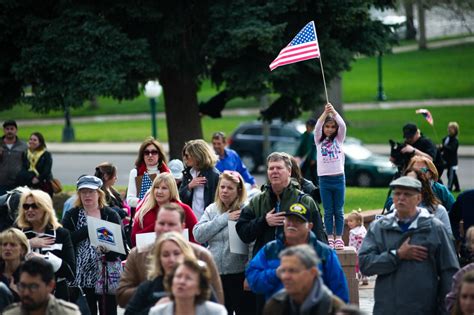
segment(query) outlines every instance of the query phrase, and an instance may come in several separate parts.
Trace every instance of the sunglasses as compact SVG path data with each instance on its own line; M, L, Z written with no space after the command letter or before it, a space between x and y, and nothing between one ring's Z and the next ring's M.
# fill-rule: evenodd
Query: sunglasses
M158 151L156 150L144 150L143 152L145 156L151 155L153 156L158 154Z
M35 210L39 208L37 204L36 203L32 203L30 204L24 203L23 205L23 209L26 210L31 209L31 208Z

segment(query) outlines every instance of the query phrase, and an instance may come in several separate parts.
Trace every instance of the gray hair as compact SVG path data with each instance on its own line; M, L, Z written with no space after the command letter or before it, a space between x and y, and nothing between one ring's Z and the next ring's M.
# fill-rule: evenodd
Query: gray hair
M296 256L307 269L317 266L321 262L317 255L313 247L306 244L301 244L303 245L292 246L285 249L279 254L279 258L281 259L286 256Z
M275 162L282 161L284 162L286 167L290 170L292 169L291 157L288 153L282 152L272 152L267 158L267 165L271 162Z

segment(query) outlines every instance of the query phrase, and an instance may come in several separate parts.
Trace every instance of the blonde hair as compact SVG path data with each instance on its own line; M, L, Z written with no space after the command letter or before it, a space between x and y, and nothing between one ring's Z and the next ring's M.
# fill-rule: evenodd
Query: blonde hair
M101 209L107 206L106 196L104 191L100 189L97 189L98 195L99 193L99 198L98 203L99 209ZM83 205L79 191L78 189L76 193L77 197L73 205L75 207L79 208L83 208Z
M153 248L148 257L149 261L148 268L148 279L152 280L159 276L164 276L164 270L160 258L163 245L165 242L169 241L173 242L179 247L183 254L184 258L196 259L195 253L189 243L184 239L183 235L177 232L173 231L162 234L156 241Z
M448 128L452 128L456 131L455 132L456 137L459 133L459 126L457 122L449 122L448 124Z
M0 234L0 245L1 245L6 242L10 242L19 244L22 248L23 248L24 252L21 257L21 259L23 259L25 255L29 252L30 248L29 242L25 234L20 230L12 227L5 230L1 233ZM2 247L4 246L0 246L0 258L2 254Z
M364 219L362 215L361 214L361 210L360 208L357 210L352 210L350 214L349 214L347 218L350 219L354 219L359 223L358 226L363 226L364 222Z
M23 205L29 197L33 198L34 202L38 207L38 208L43 210L44 214L42 220L41 229L44 229L48 226L55 230L62 226L58 221L56 214L54 210L52 201L50 196L46 192L39 190L32 190L28 189L23 192L20 199L19 206L19 211L17 223L18 227L23 229L32 227L30 223L26 219L26 211L23 209Z
M470 239L473 239L474 242L474 226L470 226L465 233L465 237L466 241L470 241Z
M204 140L200 139L195 139L197 140L192 140L185 143L183 150L184 155L188 154L193 158L196 164L195 169L202 170L214 167L218 160L217 156L210 147Z
M437 181L439 176L438 173L438 172L433 162L429 159L423 156L416 155L411 158L410 161L407 166L406 169L414 169L413 165L417 162L421 162L426 164L429 170L432 174L432 176L431 176L434 181Z
M143 221L144 217L147 213L158 205L156 200L154 196L154 189L163 182L167 186L170 192L170 198L168 202L176 201L180 201L179 194L175 179L171 173L165 172L166 173L161 173L156 176L150 189L150 192L137 214L139 223L141 228L143 228Z
M243 179L239 173L235 171L224 171L219 177L219 181L217 187L215 197L215 202L217 206L221 213L225 212L229 210L231 211L238 210L247 199L247 194ZM220 185L222 180L227 180L235 184L237 189L237 197L231 204L227 210L220 198Z

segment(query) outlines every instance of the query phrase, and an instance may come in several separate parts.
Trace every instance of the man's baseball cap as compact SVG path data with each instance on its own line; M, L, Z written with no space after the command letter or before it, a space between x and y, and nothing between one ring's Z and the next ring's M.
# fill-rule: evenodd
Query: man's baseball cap
M3 124L3 128L6 128L8 126L15 126L13 127L18 128L17 125L17 124L15 120L6 120Z
M422 186L421 182L419 180L409 176L402 176L395 180L390 183L390 188L394 189L395 188L404 188L416 190L420 192L421 192Z
M285 213L285 216L296 216L305 221L306 222L310 222L311 220L311 214L303 204L299 203L293 203Z
M407 123L403 128L403 137L406 139L412 138L416 133L418 129L416 125L412 123Z

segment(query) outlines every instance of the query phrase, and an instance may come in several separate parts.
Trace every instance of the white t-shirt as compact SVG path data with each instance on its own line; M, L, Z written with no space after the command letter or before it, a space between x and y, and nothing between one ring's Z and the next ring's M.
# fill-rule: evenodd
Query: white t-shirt
M197 186L194 188L192 204L192 209L196 216L198 221L201 217L204 212L204 186ZM199 176L199 171L198 171L193 168L191 168L190 172L193 178L193 179Z

